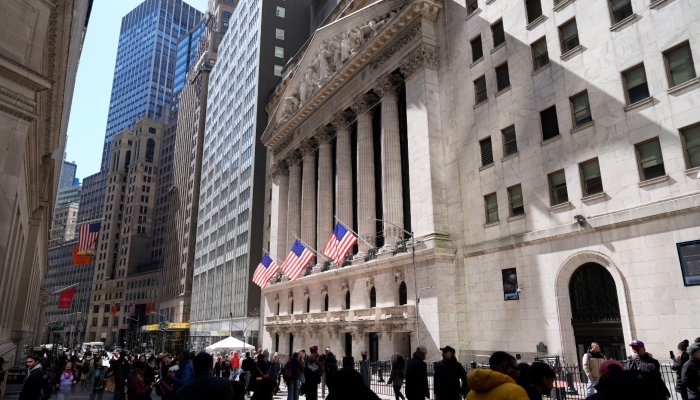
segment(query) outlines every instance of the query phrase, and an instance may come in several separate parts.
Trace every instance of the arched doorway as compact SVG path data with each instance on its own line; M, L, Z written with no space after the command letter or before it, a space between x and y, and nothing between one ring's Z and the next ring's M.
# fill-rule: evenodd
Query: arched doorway
M579 363L593 341L600 345L602 353L609 359L620 360L626 358L626 349L616 284L610 272L600 264L590 262L579 266L571 276L569 283L569 292L572 316L571 321L574 333L577 354Z

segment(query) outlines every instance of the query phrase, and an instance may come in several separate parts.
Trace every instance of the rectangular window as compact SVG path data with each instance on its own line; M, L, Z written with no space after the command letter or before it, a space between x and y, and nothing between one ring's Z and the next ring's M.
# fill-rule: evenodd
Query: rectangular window
M695 78L696 74L690 46L688 42L684 43L663 53L668 73L669 81L669 86L673 87Z
M276 9L276 16L279 17L284 18L285 16L285 8L277 6Z
M502 131L504 147L504 156L508 156L514 154L518 152L516 139L516 135L514 125L503 130Z
M692 168L700 166L700 124L695 126L681 129L681 134L687 158L687 167Z
M497 196L495 192L491 194L484 197L485 202L486 224L491 223L499 221L498 217L498 213Z
M562 55L570 51L579 46L579 41L576 22L575 18L559 27L559 31L561 44L561 49Z
M570 98L571 107L574 127L579 127L584 125L592 121L592 116L589 103L589 99L586 91Z
M525 0L527 13L528 25L534 21L542 15L542 9L540 0Z
M478 0L468 0L467 8L468 10L468 15L474 12L478 9Z
M490 137L487 138L479 142L480 146L481 158L482 162L482 166L486 166L492 164L493 162L492 142Z
M535 42L531 45L532 50L533 66L533 70L537 71L541 68L549 64L548 51L547 46L546 37L544 37L539 40Z
M505 36L503 22L504 21L500 20L492 25L491 28L493 40L493 44L494 48L500 45L505 42Z
M583 193L584 197L590 196L595 194L602 193L603 191L602 181L598 158L591 160L580 164L580 174L581 176Z
M550 192L550 202L552 206L568 202L568 196L566 184L566 180L564 170L559 171L555 172L548 175L549 184Z
M641 64L623 73L624 82L628 104L633 104L650 97L644 66L645 65Z
M475 101L477 105L487 100L486 83L485 76L483 76L474 81L475 97Z
M471 43L472 55L472 61L475 62L483 57L483 49L481 37L482 36L478 36L469 43Z
M229 13L231 12L225 11L224 10L223 16L225 19L229 19L231 14Z
M285 32L283 29L280 29L276 28L276 39L280 40L284 40L284 36Z
M609 5L610 3L612 20L613 25L617 23L622 21L633 14L631 0L610 0Z
M505 63L495 68L497 82L497 86L498 92L504 90L510 86L509 73L508 69L508 65L509 64Z
M553 106L540 112L541 124L542 128L543 140L544 141L557 136L560 134L558 124L558 120L555 106Z
M106 313L108 313L110 310L110 306L109 304L105 304L104 311Z
M282 76L283 66L278 65L274 65L274 75L277 76Z
M663 176L665 175L665 171L659 139L654 137L654 139L635 145L636 148L640 172L640 177L643 181Z
M516 216L524 214L524 206L522 194L522 190L521 185L517 185L512 187L508 188L509 204L510 212L510 216Z
M284 58L284 50L282 47L276 46L275 47L275 57L282 58Z

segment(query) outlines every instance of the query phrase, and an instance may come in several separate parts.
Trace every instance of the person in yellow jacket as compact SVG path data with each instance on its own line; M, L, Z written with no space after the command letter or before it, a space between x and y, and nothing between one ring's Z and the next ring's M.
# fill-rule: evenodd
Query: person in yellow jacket
M499 351L492 354L489 360L490 369L477 369L473 370L467 374L467 381L470 391L467 396L466 400L530 400L524 388L516 384L519 373L518 365L516 359L508 353Z

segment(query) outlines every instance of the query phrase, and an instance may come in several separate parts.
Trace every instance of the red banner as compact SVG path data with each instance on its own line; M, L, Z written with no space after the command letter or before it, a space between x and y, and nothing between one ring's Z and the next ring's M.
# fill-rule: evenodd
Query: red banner
M149 314L153 312L154 307L154 303L147 303L146 308L146 313Z
M76 247L72 249L72 264L75 265L86 264L90 264L92 260L92 256L84 256L78 255L78 248Z
M61 309L66 309L70 308L72 301L76 288L75 286L61 292L59 297L59 301L58 308Z
M117 310L117 306L111 306L110 309L110 314L114 316L116 316Z

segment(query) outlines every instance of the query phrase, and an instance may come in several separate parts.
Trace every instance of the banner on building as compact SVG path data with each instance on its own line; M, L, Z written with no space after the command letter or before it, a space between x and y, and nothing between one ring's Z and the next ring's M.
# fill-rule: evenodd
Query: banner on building
M58 308L61 309L66 309L70 308L72 301L76 289L76 285L72 287L67 289L60 292Z
M153 312L154 308L154 303L147 303L146 308L146 313L149 314Z
M111 306L110 309L110 314L114 316L116 316L118 310L117 306Z
M92 256L83 256L78 254L79 249L76 247L72 249L72 264L75 265L90 264L92 260Z

